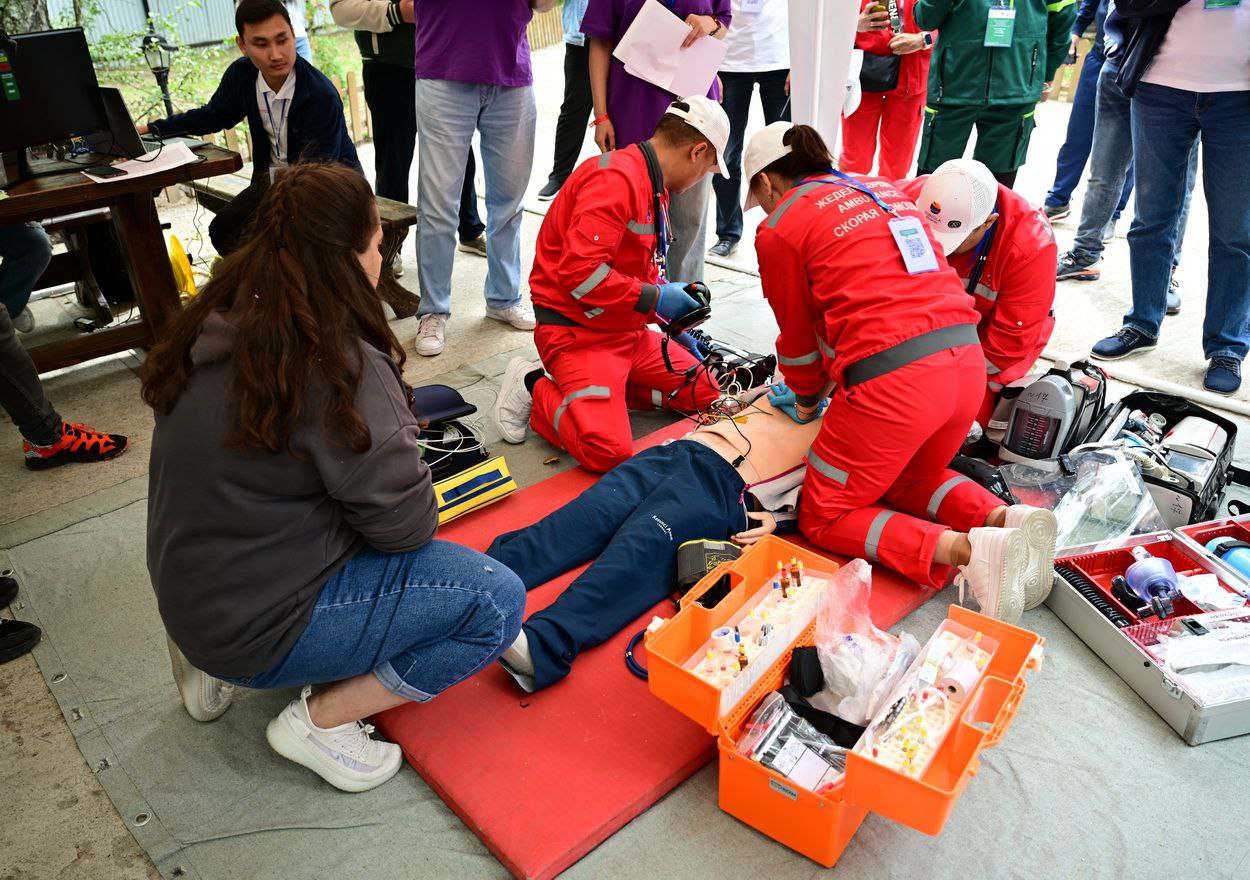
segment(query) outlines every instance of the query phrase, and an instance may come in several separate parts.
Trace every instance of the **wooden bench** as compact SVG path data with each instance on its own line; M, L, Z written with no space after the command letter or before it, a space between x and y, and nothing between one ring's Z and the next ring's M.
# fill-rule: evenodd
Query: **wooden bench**
M416 223L416 209L412 205L377 196L376 201L383 231L382 252L382 271L378 287L379 294L400 319L416 315L420 297L402 286L393 275L392 262L398 254L409 229ZM192 181L189 185L197 195L202 206L215 213L247 187L251 180L239 174L230 174Z

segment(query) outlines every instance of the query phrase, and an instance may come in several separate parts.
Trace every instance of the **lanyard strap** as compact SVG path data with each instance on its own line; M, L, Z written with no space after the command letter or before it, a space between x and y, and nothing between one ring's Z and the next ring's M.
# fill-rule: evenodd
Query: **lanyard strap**
M266 112L270 122L270 126L273 131L273 152L278 155L280 160L285 160L281 147L282 130L285 126L289 107L289 99L281 99L282 109L277 126L274 122L270 94L267 90L264 94L266 105Z
M849 187L871 198L876 205L892 216L898 216L896 209L882 200L878 195L865 185L836 169L830 168L829 172L837 177ZM803 183L811 182L831 184L835 181L818 178L810 178Z
M982 277L990 253L997 228L997 221L995 221L978 245L974 257L975 261L973 270L969 278L966 289L967 294L973 294ZM998 213L999 207L996 201L994 208L994 213Z

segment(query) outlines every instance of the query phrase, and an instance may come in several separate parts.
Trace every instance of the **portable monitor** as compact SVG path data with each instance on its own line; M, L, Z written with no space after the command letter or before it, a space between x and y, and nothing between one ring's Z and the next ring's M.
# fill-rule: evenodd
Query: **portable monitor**
M81 27L7 36L0 32L0 151L13 151L94 133L107 128L108 124L86 38Z

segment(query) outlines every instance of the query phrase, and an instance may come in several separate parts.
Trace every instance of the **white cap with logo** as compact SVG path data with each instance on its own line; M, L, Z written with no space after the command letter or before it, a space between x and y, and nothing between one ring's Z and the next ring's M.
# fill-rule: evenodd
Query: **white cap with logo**
M707 138L716 151L718 170L722 177L728 178L729 174L724 160L730 127L728 118L720 104L704 96L691 96L678 99L669 106L666 113L680 118Z
M998 193L998 183L988 168L979 161L961 158L947 161L937 168L924 184L916 201L919 209L925 216L938 242L946 253L950 254L961 245L976 228L982 225L994 209Z
M744 176L747 186L747 194L744 205L744 212L760 204L751 190L751 183L756 175L774 162L791 153L793 148L783 142L785 136L793 127L792 122L778 121L766 126L751 138L746 148L743 162Z

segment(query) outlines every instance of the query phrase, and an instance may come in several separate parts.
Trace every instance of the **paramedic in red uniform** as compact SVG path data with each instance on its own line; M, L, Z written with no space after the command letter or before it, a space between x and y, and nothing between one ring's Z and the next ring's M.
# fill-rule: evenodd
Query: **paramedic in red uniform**
M552 204L539 232L530 286L538 325L534 336L542 364L514 358L504 375L494 415L503 438L510 443L523 443L527 425L553 444L569 451L582 466L597 473L610 470L632 456L633 442L627 408L669 408L686 414L705 409L720 394L715 379L702 370L686 375L698 362L678 341L669 346L673 372L666 367L661 350L662 335L646 325L679 320L703 305L686 291L686 282L666 280L663 266L669 235L667 209L669 193L683 193L715 169L727 177L722 158L730 124L719 104L697 95L673 102L650 140L586 160L571 175Z
M1049 590L1056 528L1052 513L1019 506L1009 508L989 491L946 467L960 447L983 396L984 362L976 331L978 315L956 276L934 245L923 216L892 182L834 172L828 149L814 128L774 122L753 138L744 163L751 184L746 209L758 203L768 212L755 237L764 293L781 328L775 347L788 387L770 399L799 423L808 421L825 408L822 427L808 454L799 519L800 530L812 541L835 552L884 564L923 585L941 588L958 566L960 583L971 591L985 613L1012 622Z
M1055 274L1048 264L1057 258L1057 247L1049 221L1039 209L998 181L984 164L972 159L955 159L942 164L933 174L900 184L902 191L912 198L925 216L950 265L955 270L979 315L978 334L985 358L985 392L976 420L984 427L989 422L1002 388L1030 372L1054 330L1053 303L1056 289Z

